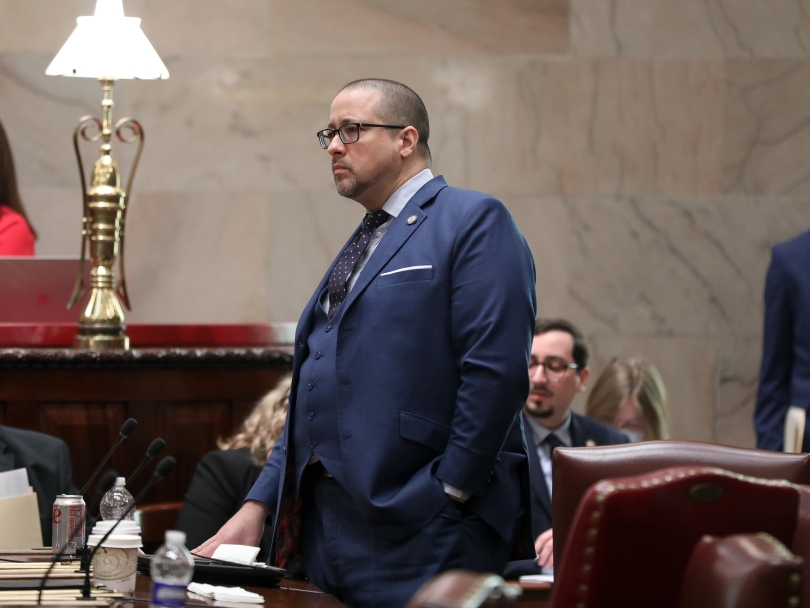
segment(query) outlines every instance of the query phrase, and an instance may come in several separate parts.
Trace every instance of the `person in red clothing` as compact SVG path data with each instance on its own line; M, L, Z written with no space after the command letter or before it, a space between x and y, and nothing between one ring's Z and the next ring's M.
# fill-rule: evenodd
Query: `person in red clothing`
M0 256L33 256L36 234L29 221L18 192L15 169L11 149L3 126L0 121Z

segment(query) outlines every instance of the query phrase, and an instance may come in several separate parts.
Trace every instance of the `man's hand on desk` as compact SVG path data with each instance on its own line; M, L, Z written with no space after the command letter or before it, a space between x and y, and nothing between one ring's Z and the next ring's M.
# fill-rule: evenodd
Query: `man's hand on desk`
M258 546L263 530L264 523L268 514L268 509L263 503L251 500L245 503L241 509L219 530L217 534L192 551L196 555L210 558L220 544L232 544L254 546Z
M540 566L549 568L553 568L553 533L551 528L539 535L535 541L535 549L538 556L535 562Z

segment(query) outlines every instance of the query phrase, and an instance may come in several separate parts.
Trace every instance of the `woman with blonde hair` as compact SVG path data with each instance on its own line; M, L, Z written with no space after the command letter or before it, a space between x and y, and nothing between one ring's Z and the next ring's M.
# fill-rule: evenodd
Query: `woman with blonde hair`
M669 436L666 424L666 390L660 374L653 364L641 358L621 359L614 357L593 385L586 404L586 416L616 428L623 432L633 441L643 441L661 439L667 439Z
M288 396L291 386L291 374L287 374L278 383L254 408L243 423L239 431L230 437L216 442L220 450L209 452L198 463L177 522L177 529L187 533L187 546L195 547L214 535L241 507L246 496L259 476L270 454L284 427L288 404ZM263 536L262 548L264 553L270 548L263 543L272 541L272 534L268 533Z

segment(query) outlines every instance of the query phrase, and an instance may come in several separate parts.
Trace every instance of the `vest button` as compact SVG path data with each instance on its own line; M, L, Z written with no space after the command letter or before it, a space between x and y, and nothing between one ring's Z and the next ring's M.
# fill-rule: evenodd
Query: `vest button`
M314 359L319 359L323 356L321 352L319 351L314 354Z
M307 417L308 420L313 420L315 416L314 413L315 412L308 412Z
M315 384L313 381L309 381L307 385L307 389L310 390L311 390L314 388Z
M332 328L331 324L325 327L325 332L329 332Z
M315 440L311 440L309 443L309 447L313 449L316 447L316 442Z

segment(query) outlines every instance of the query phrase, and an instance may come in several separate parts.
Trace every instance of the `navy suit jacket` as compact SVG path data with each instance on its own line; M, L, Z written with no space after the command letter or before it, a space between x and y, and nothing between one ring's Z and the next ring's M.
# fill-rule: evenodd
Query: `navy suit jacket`
M43 542L45 546L50 546L52 538L52 526L53 504L58 494L78 494L77 490L73 484L69 451L64 441L48 435L34 431L14 428L0 425L0 473L24 467L27 470L29 481L37 495Z
M440 175L423 186L395 218L342 305L343 311L334 330L338 332L335 367L340 445L348 488L362 517L378 534L395 541L414 534L439 513L448 501L441 481L472 494L467 506L506 539L510 539L520 510L527 514L528 465L519 413L529 391L527 369L535 316L534 267L530 249L504 204L485 194L449 187ZM292 390L286 428L248 499L260 500L279 515L286 462L294 462L291 425L296 404L296 389ZM304 310L297 326L292 383L297 386L318 299L328 282L333 261Z
M528 440L531 486L532 529L534 538L552 527L552 509L551 500L541 467L531 428L526 420L524 426ZM624 433L594 420L572 412L570 430L572 447L584 447L588 445L610 445L628 443L629 439ZM508 579L516 579L523 575L540 574L543 570L531 559L509 561L503 576Z
M774 247L765 285L765 308L762 359L754 422L757 435L757 446L762 449L783 450L785 416L790 405L810 409L810 231L791 240ZM805 428L803 451L810 451L810 423Z

